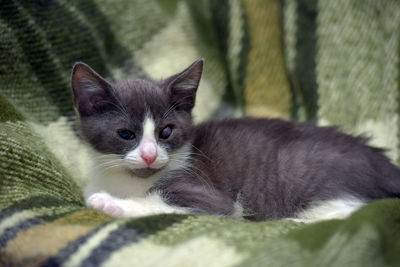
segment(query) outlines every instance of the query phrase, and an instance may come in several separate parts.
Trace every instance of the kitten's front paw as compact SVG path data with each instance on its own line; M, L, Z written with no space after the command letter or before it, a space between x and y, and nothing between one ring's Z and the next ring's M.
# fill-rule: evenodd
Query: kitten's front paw
M87 200L87 205L92 208L103 212L108 215L112 217L123 217L124 213L123 209L119 206L118 205L112 196L105 192L99 192L101 193L96 193L90 196Z

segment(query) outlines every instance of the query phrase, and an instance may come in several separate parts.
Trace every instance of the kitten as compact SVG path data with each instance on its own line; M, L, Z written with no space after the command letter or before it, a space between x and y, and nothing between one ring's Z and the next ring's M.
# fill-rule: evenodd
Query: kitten
M368 146L362 138L348 136L328 127L317 127L307 123L289 122L276 119L261 119L245 118L206 122L193 127L191 114L203 67L203 60L199 59L181 73L158 82L137 79L114 83L108 82L84 63L75 64L72 74L72 84L75 107L79 116L78 122L81 134L97 152L97 166L84 192L88 206L115 217L131 217L163 213L183 213L196 212L256 220L288 218L300 221L311 221L334 218L344 218L367 202L381 198L400 197L400 171L382 154L382 150Z

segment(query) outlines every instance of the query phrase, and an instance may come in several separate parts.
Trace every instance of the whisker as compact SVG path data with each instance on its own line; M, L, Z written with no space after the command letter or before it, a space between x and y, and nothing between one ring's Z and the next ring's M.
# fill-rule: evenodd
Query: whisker
M211 180L210 179L203 171L192 165L188 166L184 164L183 163L181 160L169 159L172 161L178 163L178 165L179 169L187 173L192 176L199 178L203 183L205 185L209 188L209 190L215 194L216 192L216 190L214 186L207 181L207 180ZM192 168L196 169L199 173L196 173ZM180 165L179 167L179 163L181 163Z
M124 159L120 158L100 158L95 160L97 161L95 162L100 162L115 161L124 161Z
M103 171L107 171L107 170L119 167L124 167L124 165L122 164L117 164L110 166L104 169Z
M164 119L177 107L181 105L190 104L192 103L189 102L177 102L174 104L163 114L162 119ZM183 98L184 99L189 98L193 96L190 95Z
M200 152L201 155L210 161L212 161L205 153L198 148L192 144L190 144L191 146L199 152Z
M122 154L105 154L107 155L103 155L95 156L94 159L103 158L118 157L125 156Z
M109 165L117 163L124 163L121 161L116 160L112 161L107 161L96 164L95 165L95 166L100 167Z
M122 166L122 165L126 164L124 160L122 159L109 159L104 158L100 159L97 159L97 162L99 162L92 167L96 170L102 169L106 169L110 166L117 164Z

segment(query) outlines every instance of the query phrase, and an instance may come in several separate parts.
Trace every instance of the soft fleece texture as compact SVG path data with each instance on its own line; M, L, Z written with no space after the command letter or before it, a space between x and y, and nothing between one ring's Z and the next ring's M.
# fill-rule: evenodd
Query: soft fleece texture
M86 182L91 160L87 146L81 142L74 129L70 77L71 67L75 61L84 61L104 76L114 79L139 76L158 79L182 70L198 57L205 57L206 63L195 110L196 122L211 117L240 116L245 115L278 117L286 119L310 120L323 125L339 125L343 131L354 134L365 133L371 137L371 143L388 148L388 156L396 163L399 158L399 78L400 2L367 0L308 1L248 0L190 1L168 0L125 0L19 1L3 0L0 6L0 266L307 266L395 266L400 264L400 199L388 199L369 204L345 220L334 220L307 225L286 221L274 221L255 223L211 216L179 215L162 215L136 219L112 219L101 213L85 208L81 190Z

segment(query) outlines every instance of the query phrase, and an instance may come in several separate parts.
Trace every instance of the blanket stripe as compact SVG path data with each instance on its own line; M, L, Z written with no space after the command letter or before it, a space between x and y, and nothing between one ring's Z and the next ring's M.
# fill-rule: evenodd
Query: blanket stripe
M106 241L109 234L117 229L120 223L116 222L112 222L104 226L97 228L88 234L68 244L68 246L59 252L57 256L50 259L42 265L51 266L55 264L59 264L63 263L64 266L78 266L83 260L87 258L96 247L101 243Z
M317 118L317 95L316 72L316 64L317 42L316 34L317 24L317 0L308 1L302 0L297 3L297 14L296 48L295 63L294 72L297 78L298 85L301 90L301 94L300 98L304 100L303 104L305 108L305 119L315 121Z
M243 3L245 15L247 19L248 31L250 35L249 53L247 62L244 99L245 103L246 114L254 116L269 116L287 118L290 116L290 93L288 80L284 68L284 63L282 43L282 35L279 17L279 5L277 0L260 1L246 0ZM259 25L269 25L265 28Z
M0 248L2 248L6 247L8 242L16 237L19 232L40 224L43 224L45 221L39 218L30 218L26 220L25 220L5 229L0 237Z
M138 241L141 236L135 229L122 227L110 233L107 238L102 241L99 246L96 247L90 254L90 256L85 259L81 264L83 266L98 266L110 257L114 251L116 251L122 247L132 243Z
M3 212L6 214L10 214L0 222L0 247L6 247L8 241L13 239L21 232L27 229L38 225L45 224L49 222L60 218L64 218L76 210L76 208L66 207L63 208L59 207L56 209L52 209L46 208L26 210L18 211L20 210L13 210L11 214L8 212Z

